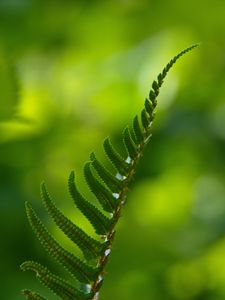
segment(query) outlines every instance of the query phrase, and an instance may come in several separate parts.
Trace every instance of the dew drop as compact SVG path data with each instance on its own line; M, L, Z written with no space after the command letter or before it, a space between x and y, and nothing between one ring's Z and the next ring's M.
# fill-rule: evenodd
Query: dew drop
M115 199L119 199L119 193L114 193L112 194Z
M116 176L116 178L122 181L122 180L126 179L126 176L124 176L119 173L117 173Z
M111 250L112 249L106 249L105 252L105 256L108 256L110 254Z
M130 164L132 161L131 157L129 156L128 156L125 161L126 163Z
M90 293L91 289L91 285L89 284L85 284L83 287L83 289L85 292L86 293Z

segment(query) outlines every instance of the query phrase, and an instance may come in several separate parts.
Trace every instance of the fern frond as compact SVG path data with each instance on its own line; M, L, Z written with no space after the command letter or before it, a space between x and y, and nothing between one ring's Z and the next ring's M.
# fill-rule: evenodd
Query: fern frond
M144 108L141 113L141 117L142 125L145 131L147 132L149 129L150 124L151 122L145 108Z
M93 166L100 177L103 181L108 187L112 192L116 193L121 191L123 186L123 182L117 178L108 171L99 161L96 157L94 153L92 152L90 156L92 163Z
M139 122L139 121L137 114L133 120L133 128L136 140L137 147L138 146L144 141L144 137L145 139L144 133Z
M152 84L152 87L156 96L157 97L159 93L159 85L157 81L155 79Z
M25 289L21 291L22 295L23 295L27 298L25 299L32 300L47 300L47 299L43 297L39 294L35 292L31 291L27 289Z
M149 121L152 122L154 118L154 108L152 102L150 102L147 98L145 101L145 107L147 114L148 112L149 117Z
M75 204L83 214L90 222L93 226L97 234L102 235L107 235L107 234L111 229L113 225L114 220L108 218L99 210L92 204L83 197L78 190L75 183L75 173L72 171L69 177L68 186L69 184L69 190Z
M123 141L127 151L128 155L131 159L132 160L134 160L136 157L138 153L138 150L136 145L132 137L128 126L124 129L123 134Z
M118 171L122 176L126 176L128 174L130 167L130 166L114 148L111 143L110 139L108 138L106 138L103 143L103 145L105 152L112 163Z
M63 300L92 300L97 299L98 292L103 282L104 268L107 262L115 233L115 227L120 217L122 208L126 200L129 188L129 183L133 178L136 171L139 160L151 136L151 126L154 119L157 103L157 98L161 87L168 72L180 57L198 45L194 45L182 51L171 60L153 82L149 94L149 99L146 99L140 115L136 115L133 120L133 124L131 132L128 126L123 130L123 142L127 152L127 158L125 159L118 153L112 145L110 139L106 138L103 143L103 147L107 156L117 171L115 175L109 172L99 161L93 152L90 157L91 161L85 164L84 169L84 175L87 183L90 189L96 197L103 209L104 213L83 197L77 188L75 181L75 175L72 171L68 181L69 191L76 206L92 225L95 231L100 237L104 239L104 242L99 242L88 235L81 229L67 218L55 205L50 196L44 184L41 185L41 193L43 202L45 207L57 226L63 231L65 235L73 241L82 251L86 260L82 261L59 245L47 230L30 205L26 203L27 216L32 227L43 246L55 260L62 264L68 271L89 289L86 293L79 290L63 279L51 273L49 270L38 263L31 261L26 262L21 266L23 270L33 270L40 281L50 289ZM22 294L29 300L47 300L34 292L25 289ZM86 262L90 259L94 259L91 266ZM109 218L104 214L109 214Z
M38 217L29 203L26 203L26 208L28 219L32 227L41 243L48 253L57 261L61 264L75 277L82 282L87 283L92 281L97 278L100 271L99 267L95 269L87 265L79 259L69 252L63 248L55 241Z
M32 261L26 261L21 265L21 269L24 271L31 270L35 272L37 277L40 282L51 290L58 296L65 300L72 300L70 299L78 300L91 299L93 295L91 293L89 294L85 294L80 291L72 286L72 285L63 279L58 276L57 276L50 272L47 268L36 262Z
M154 108L155 108L157 104L156 99L156 95L154 91L155 90L150 90L149 94L149 98L152 103Z
M73 223L58 209L57 209L50 196L48 192L44 183L41 183L41 194L44 205L58 227L81 249L86 259L96 258L102 255L108 246L108 242L101 243L95 240L88 235L81 229Z
M86 163L84 167L84 173L86 181L91 190L94 194L100 203L103 209L108 212L113 213L115 210L118 204L112 193L102 184L98 181L98 180L93 174L91 170L91 163L89 162L90 163Z

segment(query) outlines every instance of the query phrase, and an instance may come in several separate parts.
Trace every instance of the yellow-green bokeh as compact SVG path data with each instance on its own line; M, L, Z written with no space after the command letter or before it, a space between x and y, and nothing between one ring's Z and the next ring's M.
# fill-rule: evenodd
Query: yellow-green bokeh
M152 81L172 56L189 45L200 42L201 46L183 58L170 73L160 94L158 112L154 127L152 139L141 162L119 225L100 299L133 300L221 300L225 298L225 154L225 104L225 42L224 1L181 1L177 0L161 1L134 0L98 1L81 1L1 0L0 5L0 225L1 240L0 255L1 277L0 300L23 300L20 291L24 287L39 291L50 300L55 298L35 280L34 274L22 273L19 268L20 263L27 259L38 260L57 272L63 272L43 250L30 228L25 216L24 201L30 201L52 233L65 247L77 254L82 255L55 227L42 207L39 194L39 183L44 179L58 206L73 220L94 236L93 230L74 207L67 191L67 177L72 169L76 170L81 191L91 200L96 201L86 188L82 173L83 166L93 149L104 163L111 168L103 153L101 145L104 138L109 135L122 153L121 133L125 125L130 123L135 114L141 110Z

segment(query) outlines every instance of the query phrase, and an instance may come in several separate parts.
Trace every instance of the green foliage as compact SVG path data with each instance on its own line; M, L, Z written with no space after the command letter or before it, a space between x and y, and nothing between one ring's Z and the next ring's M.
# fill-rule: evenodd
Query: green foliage
M105 152L112 163L117 170L122 176L126 176L128 174L130 166L129 165L125 160L113 147L109 138L106 138L103 144Z
M93 239L89 236L81 229L73 223L61 212L57 209L50 197L48 193L44 183L41 186L41 192L43 203L47 210L49 214L53 219L58 227L80 248L83 252L86 259L89 259L97 257L103 254L108 245L108 242L101 243Z
M71 172L68 183L69 185L69 190L75 204L90 222L93 226L97 234L102 235L107 235L107 232L109 232L113 225L113 219L110 219L106 217L103 213L92 204L83 197L78 190L75 183L75 173Z
M33 292L29 290L25 289L27 290L22 290L22 294L29 300L29 299L32 300L46 300L46 298L42 297L42 296L35 292Z
M21 265L22 270L26 271L27 270L33 270L36 274L36 276L40 282L50 289L57 295L66 300L73 299L82 300L86 299L90 299L93 295L92 293L86 294L86 295L80 291L73 287L66 281L61 278L60 277L53 274L45 267L44 267L38 263L31 261L27 261ZM37 299L31 297L41 297L38 295L33 295L29 293L29 294L30 299ZM26 290L22 292L26 295Z
M62 299L69 300L75 300L96 299L103 280L104 270L111 248L115 231L115 226L119 219L122 208L126 200L129 184L133 177L137 167L138 162L151 136L151 126L155 115L155 111L157 104L157 98L159 91L168 72L174 64L182 55L196 47L198 45L194 45L181 52L170 61L153 83L149 95L149 99L145 99L145 106L141 113L140 120L138 115L134 117L132 131L127 126L123 132L123 140L127 153L127 158L122 157L113 147L109 138L105 139L103 146L106 154L118 173L114 175L110 172L99 162L94 153L91 154L90 161L85 164L84 169L84 175L87 183L90 189L96 197L105 212L104 213L83 197L78 190L75 181L75 173L71 172L68 183L70 193L76 206L89 221L93 226L96 232L100 237L99 241L95 240L74 224L56 207L49 194L44 183L41 186L41 193L44 206L56 224L82 251L86 260L84 262L60 246L47 230L29 203L26 203L26 209L28 218L31 225L42 245L51 256L68 270L80 283L85 284L87 288L87 293L79 290L58 276L53 274L45 267L33 261L27 261L21 265L22 271L31 270L35 272L38 280L50 289L58 296ZM44 299L41 295L24 289L23 294L29 299Z

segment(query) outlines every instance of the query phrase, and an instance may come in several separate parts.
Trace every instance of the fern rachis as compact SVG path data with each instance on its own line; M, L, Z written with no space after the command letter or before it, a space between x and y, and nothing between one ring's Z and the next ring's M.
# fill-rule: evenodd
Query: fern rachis
M82 285L86 286L86 291L83 291L51 272L45 267L38 263L33 261L26 261L21 266L22 270L31 270L35 272L37 279L63 300L79 300L98 299L98 293L103 281L104 269L110 253L115 232L115 227L120 217L121 211L126 201L129 184L133 178L140 158L143 154L143 151L151 136L151 129L155 114L157 103L157 98L159 91L168 72L180 57L197 46L197 44L187 48L174 57L166 66L153 83L149 94L149 98L145 100L144 108L142 110L139 118L137 114L133 120L132 128L126 127L123 132L123 142L127 152L126 160L114 148L109 138L106 138L103 143L103 147L107 156L116 170L115 175L108 171L92 152L90 156L90 161L85 164L84 169L84 175L88 186L99 202L106 215L86 199L79 191L75 182L76 177L74 171L71 172L68 183L70 193L75 205L89 221L92 225L96 233L100 236L100 240L98 241L89 236L80 228L69 220L55 205L48 192L44 182L41 186L41 194L44 205L48 213L52 218L57 226L61 229L66 236L80 248L83 253L84 257L83 261L63 248L51 235L38 217L29 203L26 203L26 210L29 221L38 238L43 246L55 260L65 267L77 280ZM46 300L43 296L29 290L23 290L23 294L27 299L34 300Z

